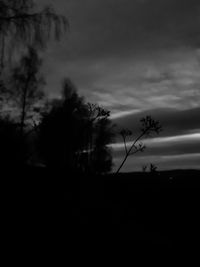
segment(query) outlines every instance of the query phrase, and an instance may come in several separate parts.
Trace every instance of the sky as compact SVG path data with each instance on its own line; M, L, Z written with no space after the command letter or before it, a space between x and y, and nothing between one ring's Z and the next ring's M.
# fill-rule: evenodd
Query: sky
M64 77L69 77L78 88L78 92L91 102L96 103L111 111L111 117L114 123L121 127L132 129L136 137L140 118L147 114L160 121L163 127L161 135L143 141L147 147L146 151L130 158L126 163L122 171L132 171L141 170L143 165L152 163L158 166L158 169L200 168L200 4L199 0L56 0L36 0L38 4L42 6L48 4L52 5L57 12L66 16L70 24L69 32L64 35L59 43L55 42L50 43L44 54L44 65L43 70L47 81L46 90L51 97L60 95L61 82ZM113 145L114 169L119 165L124 153L124 148L121 140L119 137Z

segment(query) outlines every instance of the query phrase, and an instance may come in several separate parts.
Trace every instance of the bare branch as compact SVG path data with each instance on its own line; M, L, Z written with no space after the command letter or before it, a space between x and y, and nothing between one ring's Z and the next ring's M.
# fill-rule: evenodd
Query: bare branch
M127 154L128 150L127 149L126 138L123 136L124 145L126 154Z
M144 151L146 147L142 143L136 144L145 136L149 136L153 133L159 134L162 129L162 128L159 122L154 120L150 116L146 116L146 117L141 119L140 122L142 123L141 132L136 139L134 139L132 144L130 148L128 149L127 150L126 141L126 137L130 135L132 135L132 133L130 130L124 129L120 132L124 141L125 151L125 155L123 160L116 172L117 175L121 169L129 156L132 155L136 154L138 152L142 152Z

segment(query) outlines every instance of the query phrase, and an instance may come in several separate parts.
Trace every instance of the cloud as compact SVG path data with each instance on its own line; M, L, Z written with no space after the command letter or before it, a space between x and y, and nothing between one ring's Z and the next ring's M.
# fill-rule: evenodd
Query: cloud
M158 168L159 172L161 170L182 169L199 169L200 153L194 153L190 154L186 154L168 155L157 156L157 155L138 157L132 157L128 158L128 159L124 166L121 170L121 172L125 172L142 171L142 166L147 165L151 163L155 164ZM113 172L115 172L122 161L122 157L118 157L114 159L114 164Z
M138 109L130 109L132 110L120 111L119 111L113 114L111 114L110 119L113 120L121 118L123 118L128 115L139 113L140 113L140 110Z
M65 14L70 20L70 32L62 38L62 42L50 44L49 48L45 53L44 72L47 79L47 92L54 95L59 93L61 79L66 76L71 78L77 86L80 93L86 97L87 101L96 102L108 108L115 114L136 109L143 110L164 107L180 109L188 109L198 107L200 100L200 79L199 50L197 49L199 42L200 17L199 0L150 0L142 1L120 0L60 0L56 1L44 0L38 1L39 5L51 3L59 13Z
M148 110L140 112L133 114L127 115L121 118L117 118L112 121L120 128L129 128L132 132L137 133L140 128L140 119L150 114L154 119L159 121L163 128L163 131L158 135L162 137L171 136L184 135L189 133L194 133L200 129L200 108L196 108L187 110L181 110L166 108L157 108L159 109Z
M132 55L127 59L114 58L102 59L98 61L92 60L81 60L77 62L63 62L50 57L45 61L44 72L47 76L48 92L56 92L60 87L60 82L63 77L69 77L75 82L80 93L86 97L87 101L96 102L107 107L113 112L119 112L122 110L141 109L149 109L161 107L168 107L182 109L187 109L197 107L200 101L200 93L199 89L200 83L200 67L198 59L198 51L188 51L186 48L178 51L170 52L158 52L146 58L134 58Z
M144 153L138 153L134 156L130 158L124 167L124 171L142 170L141 169L142 164L152 163L157 164L161 169L180 168L199 168L200 156L199 152L200 150L200 108L188 110L164 109L151 110L144 112L134 113L113 119L113 122L117 124L119 129L122 128L132 129L134 138L138 136L140 127L139 124L139 119L147 114L151 114L153 118L158 119L163 126L163 132L158 136L155 135L150 138L144 138L142 141L147 147ZM124 146L119 135L116 139L116 143L110 146L113 148L113 154L115 165L115 169L120 163L124 156ZM131 141L126 144L130 147Z
M71 53L69 57L73 59L83 57L88 58L101 57L106 55L110 56L117 53L121 55L129 55L131 51L137 53L137 50L146 51L185 45L196 46L199 42L199 25L200 27L199 10L200 4L198 0L159 0L143 1L121 0L71 0L67 1L63 0L57 0L54 6L58 11L66 14L69 18L71 25L70 39L67 44ZM39 1L37 2L50 3L54 1Z
M157 155L161 156L166 155L177 155L197 153L200 151L200 128L198 133L197 133L182 135L173 136L167 137L161 137L149 139L145 139L142 141L147 147L146 151L144 152L145 156ZM117 144L112 144L111 146L115 153L115 156L122 156L124 153L124 144L122 143L115 143ZM127 142L127 148L131 147L132 142ZM137 157L139 157L143 156L143 154L138 152Z

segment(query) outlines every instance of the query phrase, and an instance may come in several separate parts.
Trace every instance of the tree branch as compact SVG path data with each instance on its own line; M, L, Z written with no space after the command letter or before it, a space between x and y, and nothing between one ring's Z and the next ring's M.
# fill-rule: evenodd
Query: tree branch
M124 144L126 155L128 151L127 147L126 140L125 136L123 136L123 137Z
M142 119L141 121L143 126L141 130L142 131L140 135L134 140L132 145L131 146L126 152L123 160L116 172L117 175L121 169L129 156L135 154L140 151L142 152L145 148L145 146L140 144L139 149L136 145L136 144L142 137L151 133L152 132L154 132L158 134L162 129L158 121L153 120L150 116L146 116L148 117ZM122 130L121 133L121 134L124 140L127 135L130 135L131 132L126 130ZM133 153L132 151L134 147L136 149ZM126 146L125 149L126 151ZM124 142L125 144L125 141Z

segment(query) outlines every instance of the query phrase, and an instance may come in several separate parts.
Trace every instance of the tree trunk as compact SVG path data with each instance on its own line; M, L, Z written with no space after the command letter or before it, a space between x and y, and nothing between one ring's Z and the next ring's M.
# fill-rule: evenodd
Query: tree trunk
M27 102L26 104L27 96L28 86L30 78L30 75L27 79L27 81L23 91L25 92L23 92L22 103L21 119L20 126L21 136L23 136L24 132L24 124L26 116L26 108Z

